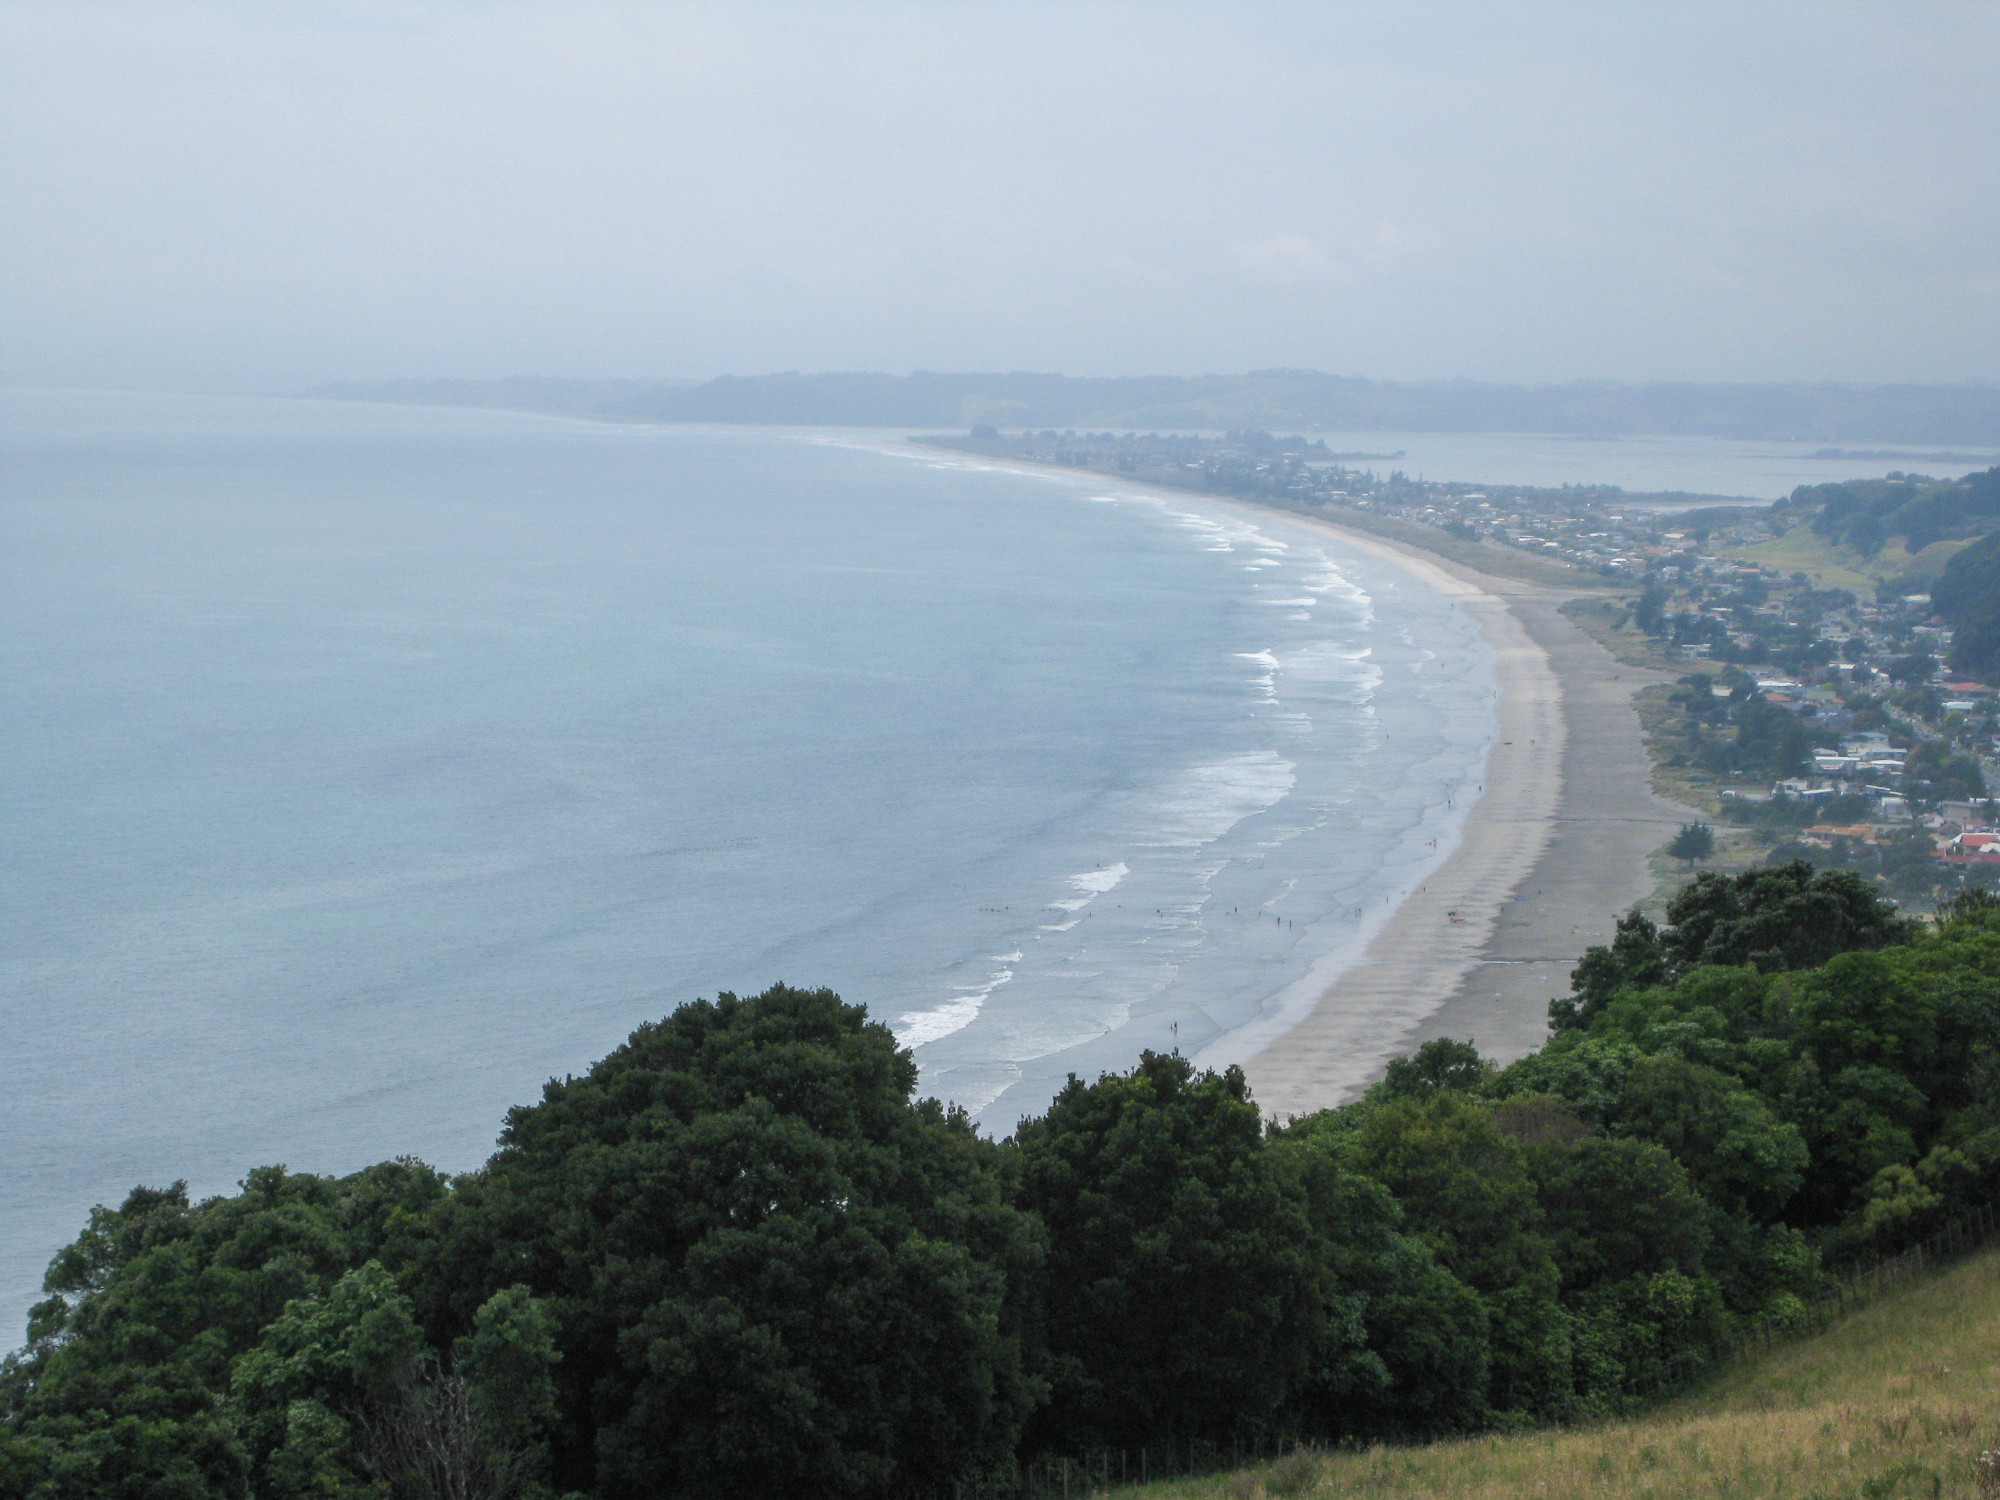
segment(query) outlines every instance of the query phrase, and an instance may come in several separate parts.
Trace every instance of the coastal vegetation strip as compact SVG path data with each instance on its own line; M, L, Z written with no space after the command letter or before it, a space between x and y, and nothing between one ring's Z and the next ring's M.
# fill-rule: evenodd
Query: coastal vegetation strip
M1280 1439L1397 1444L1615 1418L1730 1351L1747 1330L1801 1325L1844 1268L1915 1243L1999 1199L2000 901L1966 895L1936 925L1900 917L1852 875L1798 866L1731 879L1700 876L1657 927L1635 913L1579 969L1548 1046L1502 1070L1461 1042L1429 1043L1356 1102L1270 1129L1242 1077L1151 1054L1130 1071L1071 1083L1005 1143L980 1138L962 1113L914 1097L915 1065L886 1028L828 992L787 989L684 1006L508 1118L497 1154L480 1170L452 1179L405 1158L338 1179L260 1168L235 1195L194 1203L180 1186L137 1189L56 1257L24 1351L0 1372L0 1493L27 1496L604 1496L1001 1494L1063 1455L1267 1447Z

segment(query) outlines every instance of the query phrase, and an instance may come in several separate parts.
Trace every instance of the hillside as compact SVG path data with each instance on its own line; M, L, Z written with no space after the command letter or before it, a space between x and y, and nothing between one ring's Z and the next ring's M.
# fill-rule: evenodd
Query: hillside
M1929 924L1903 918L1855 874L1795 864L1729 877L1699 874L1656 922L1634 912L1580 962L1543 1048L1500 1069L1462 1041L1429 1041L1352 1103L1272 1125L1242 1075L1148 1052L1129 1072L1069 1081L1047 1110L997 1142L960 1111L916 1096L917 1065L890 1030L832 992L784 987L687 1003L509 1115L497 1153L480 1169L451 1178L406 1155L339 1179L261 1166L233 1194L195 1202L181 1181L99 1207L53 1262L20 1355L0 1362L0 1498L171 1497L180 1500L434 1500L434 1496L691 1500L795 1494L863 1500L998 1496L1018 1474L1153 1472L1168 1453L1201 1461L1291 1434L1349 1448L1350 1478L1438 1490L1432 1476L1494 1474L1484 1493L1530 1493L1531 1464L1627 1495L1652 1468L1681 1464L1672 1484L1806 1471L1801 1445L1826 1438L1865 1475L1990 1435L1991 1312L1946 1304L1897 1349L1715 1392L1630 1437L1576 1435L1780 1328L1809 1327L1857 1267L1921 1248L1999 1204L2000 898L1965 893ZM1532 1430L1572 1435L1436 1449L1360 1447Z
M1912 555L1901 538L1888 540L1870 554L1816 534L1810 523L1801 522L1770 541L1746 546L1717 546L1716 554L1732 560L1767 567L1787 576L1802 571L1819 588L1845 588L1866 599L1872 599L1883 584L1906 582L1913 589L1933 583L1955 553L1970 544L1965 538L1937 540Z
M1572 1429L1296 1458L1231 1474L1113 1490L1134 1500L1244 1500L1253 1496L1449 1497L1453 1500L1595 1500L1609 1496L1664 1500L1700 1495L1879 1500L1905 1496L1970 1497L1995 1493L1981 1478L1978 1457L2000 1439L2000 1250L1988 1249L1941 1275L1884 1298L1820 1335L1751 1359L1645 1418Z

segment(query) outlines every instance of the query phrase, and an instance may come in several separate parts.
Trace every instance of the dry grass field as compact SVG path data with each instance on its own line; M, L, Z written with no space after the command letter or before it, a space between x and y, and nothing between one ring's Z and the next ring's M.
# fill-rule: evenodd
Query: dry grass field
M1644 1418L1580 1428L1398 1448L1303 1455L1238 1473L1112 1491L1139 1500L1256 1500L1291 1496L1461 1500L1684 1500L1688 1497L1782 1497L1786 1500L1889 1500L2000 1496L2000 1474L1982 1471L1981 1451L2000 1448L2000 1251L1990 1250L1850 1316L1824 1334L1746 1361Z

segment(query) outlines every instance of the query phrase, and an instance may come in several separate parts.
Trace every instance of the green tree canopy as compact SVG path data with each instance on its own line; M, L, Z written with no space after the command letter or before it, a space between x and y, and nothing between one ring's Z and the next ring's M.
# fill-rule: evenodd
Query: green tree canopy
M1265 1152L1262 1123L1239 1068L1220 1075L1197 1071L1182 1057L1147 1052L1133 1071L1087 1083L1072 1077L1044 1116L1024 1122L1016 1132L1024 1204L1040 1216L1050 1237L1044 1300L1053 1375L1052 1405L1036 1427L1041 1442L1064 1451L1139 1444L1163 1434L1225 1439L1240 1426L1274 1423L1292 1387L1326 1339L1327 1297L1305 1190Z
M1712 857L1716 846L1712 828L1704 823L1696 822L1681 827L1674 838L1667 846L1669 856L1692 863Z
M1582 1023L1601 1010L1618 990L1667 983L1701 965L1754 965L1763 973L1816 967L1840 953L1908 942L1919 928L1849 870L1819 870L1801 860L1733 875L1702 872L1668 904L1666 928L1658 928L1636 910L1618 922L1612 945L1589 947L1572 976L1573 999L1552 1004L1551 1019L1558 1028Z
M752 998L695 1002L646 1027L583 1076L550 1083L540 1104L514 1110L489 1168L462 1187L442 1252L439 1297L461 1309L516 1281L548 1301L557 1322L555 1392L566 1440L556 1445L557 1483L610 1497L880 1495L941 1486L1007 1457L1038 1394L1019 1300L1042 1249L1037 1224L1007 1201L998 1148L978 1138L964 1113L911 1101L916 1068L888 1030L829 991L776 987Z

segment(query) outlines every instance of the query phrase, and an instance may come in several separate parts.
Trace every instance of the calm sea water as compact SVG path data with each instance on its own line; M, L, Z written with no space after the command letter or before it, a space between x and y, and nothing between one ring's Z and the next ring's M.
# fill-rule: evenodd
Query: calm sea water
M1637 436L1603 440L1541 433L1321 433L1332 450L1374 454L1403 453L1399 460L1354 460L1354 466L1384 472L1394 469L1436 481L1543 486L1614 484L1634 493L1666 491L1770 501L1789 495L1796 487L1873 477L1895 470L1955 478L2000 462L2000 452L1916 445L1853 443L1831 449L1835 453L1895 452L1901 458L1820 456L1829 444L1671 436Z
M0 1123L0 1311L12 1336L51 1252L137 1181L225 1192L256 1163L338 1172L404 1151L463 1169L490 1151L503 1111L688 998L785 982L830 985L892 1024L921 1062L924 1089L962 1102L997 1132L1043 1106L1066 1074L1127 1066L1148 1046L1224 1061L1268 1032L1283 989L1333 954L1352 953L1451 847L1495 724L1491 660L1466 616L1407 574L1277 516L885 452L861 438L602 426L504 414L282 401L14 392L1 397L0 746L8 771L0 820L0 1012L9 1062Z

